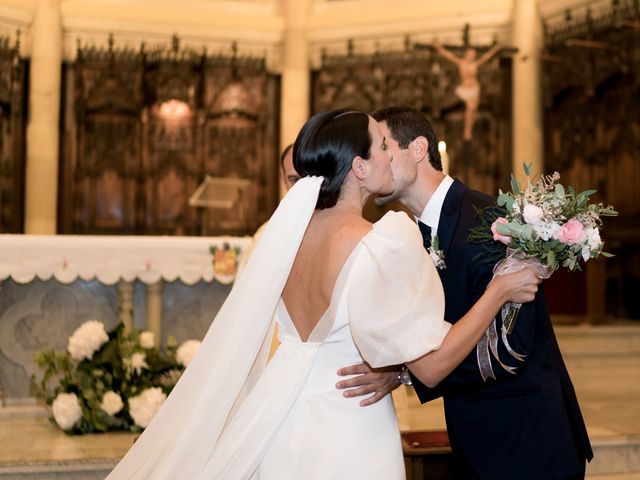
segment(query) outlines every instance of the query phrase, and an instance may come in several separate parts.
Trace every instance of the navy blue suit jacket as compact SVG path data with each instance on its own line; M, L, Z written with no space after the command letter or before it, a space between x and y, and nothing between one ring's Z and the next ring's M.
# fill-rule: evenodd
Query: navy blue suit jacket
M542 287L534 301L523 305L518 316L515 328L509 339L512 349L527 356L524 361L518 361L509 355L504 345L499 340L499 355L503 363L517 367L515 374L509 373L491 358L496 379L483 380L479 370L476 349L446 378L436 388L428 388L413 377L415 389L422 403L444 396L445 414L450 441L462 478L537 480L580 478L584 477L585 461L593 456L587 433L572 384L561 355L550 319ZM469 230L480 223L475 209L495 204L495 199L467 188L456 179L447 193L439 220L438 231L440 247L444 252L446 269L440 271L446 299L445 319L453 324L464 316L482 295L491 279L494 263L486 262L486 246L468 241Z

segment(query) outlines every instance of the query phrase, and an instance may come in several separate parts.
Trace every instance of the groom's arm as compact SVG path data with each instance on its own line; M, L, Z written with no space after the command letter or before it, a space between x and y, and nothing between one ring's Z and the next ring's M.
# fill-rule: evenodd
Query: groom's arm
M526 356L523 361L519 361L510 354L501 337L502 320L500 314L496 317L496 328L498 336L497 348L499 357L502 363L516 368L512 374L500 365L489 349L489 355L491 366L495 379L488 378L485 382L480 371L477 348L474 348L461 364L450 374L434 388L429 388L414 379L414 385L416 392L423 403L439 397L445 395L474 391L509 379L523 371L526 367L527 361L536 341L537 324L540 320L540 308L546 308L541 292L537 293L535 301L523 305L518 315L514 330L508 335L507 340L512 350ZM467 295L471 300L469 307L473 306L482 295L493 276L493 263L482 263L478 261L472 262L468 270L468 280ZM467 252L471 259L476 258L476 252Z

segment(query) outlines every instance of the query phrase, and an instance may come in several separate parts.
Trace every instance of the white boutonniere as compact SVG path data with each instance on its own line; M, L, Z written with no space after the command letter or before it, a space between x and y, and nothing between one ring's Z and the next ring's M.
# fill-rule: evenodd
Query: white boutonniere
M427 250L437 270L441 270L446 268L444 254L443 250L439 250L439 240L437 234L432 234L431 245Z

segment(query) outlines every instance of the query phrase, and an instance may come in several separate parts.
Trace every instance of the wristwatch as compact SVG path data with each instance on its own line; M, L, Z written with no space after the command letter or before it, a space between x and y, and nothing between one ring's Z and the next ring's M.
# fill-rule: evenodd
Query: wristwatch
M406 366L407 365L403 365L401 370L398 374L398 379L400 383L406 386L411 386L412 384L412 380L409 371Z

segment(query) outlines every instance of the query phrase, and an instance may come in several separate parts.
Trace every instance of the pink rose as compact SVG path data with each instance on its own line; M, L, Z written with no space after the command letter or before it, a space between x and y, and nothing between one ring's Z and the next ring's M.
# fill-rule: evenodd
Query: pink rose
M500 217L495 220L491 226L491 231L493 234L493 238L495 241L499 241L507 246L511 242L511 238L507 236L499 234L495 226L498 224L509 224L508 220L502 217Z
M562 225L557 234L557 238L559 241L568 245L573 245L582 242L585 238L584 226L576 219L571 219L563 225Z

